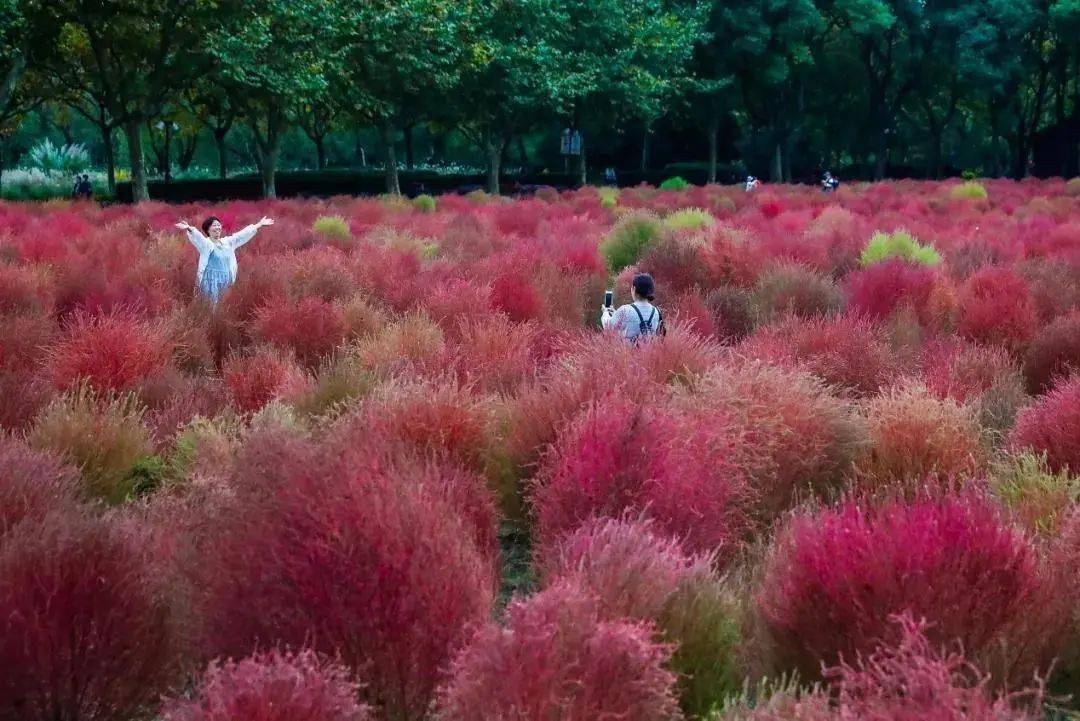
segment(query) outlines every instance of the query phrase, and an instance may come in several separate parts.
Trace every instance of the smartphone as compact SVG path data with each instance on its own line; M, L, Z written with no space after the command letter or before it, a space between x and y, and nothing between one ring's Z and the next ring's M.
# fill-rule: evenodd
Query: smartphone
M605 298L604 303L605 307L610 308L613 306L613 291L608 289L605 293Z

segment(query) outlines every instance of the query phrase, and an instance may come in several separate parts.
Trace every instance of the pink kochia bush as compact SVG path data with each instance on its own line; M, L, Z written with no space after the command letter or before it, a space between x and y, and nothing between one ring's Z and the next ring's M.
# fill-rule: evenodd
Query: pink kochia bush
M1075 474L1080 470L1080 373L1061 380L1031 406L1021 411L1011 437L1011 445L1016 448L1029 449L1047 454L1047 465L1056 472L1066 469Z
M0 695L0 718L30 721L52 721L56 719L95 719L103 721L124 721L142 716L177 677L179 637L166 602L168 595L142 548L144 540L117 522L90 517L75 511L53 513L41 521L22 523L0 542Z
M673 691L676 677L664 667L672 649L652 641L650 628L625 621L603 619L596 600L573 583L560 583L526 600L515 600L508 609L505 627L489 624L481 629L452 663L449 680L440 692L436 716L440 721L484 721L495 719L625 719L629 721L675 721L682 718Z
M1030 392L1041 393L1048 389L1058 377L1080 372L1080 309L1052 321L1037 334L1029 347L1024 360L1024 371Z
M291 359L277 351L266 349L244 356L233 357L226 362L223 369L224 382L233 406L241 412L256 412L273 400L281 398L294 398L309 387L310 381L302 369Z
M48 376L56 388L69 388L86 379L95 388L105 391L130 389L134 384L162 370L170 360L171 346L166 329L160 322L146 320L133 315L116 312L97 317L79 313L70 320L63 336L49 349L46 362Z
M893 259L873 264L847 276L845 284L850 309L876 320L885 320L905 304L915 310L919 318L925 322L932 318L932 310L929 303L937 278L936 271L923 265L909 263L899 259Z
M32 449L20 440L0 436L0 545L4 536L21 521L41 523L51 511L73 508L76 504L78 496L78 473L74 468L63 463L61 459L49 453Z
M1053 657L1063 621L1060 603L1053 602L1052 587L1030 542L1004 521L990 502L972 494L953 497L923 498L910 502L894 500L870 508L850 499L833 510L795 515L777 538L768 557L757 603L782 667L795 668L810 679L818 676L821 664L831 665L872 651L879 642L895 643L898 630L887 622L890 615L908 612L928 622L928 634L933 643L960 643L972 657L992 661L1000 682L1029 679Z
M944 648L928 639L929 625L904 615L894 618L900 636L895 645L888 644L825 671L830 687L797 697L781 692L759 703L758 707L746 713L733 712L720 717L726 721L1038 721L1044 718L1043 704L1044 696L1041 687L1005 695L997 695L991 686L991 678L966 658L962 650Z
M1000 267L988 267L977 272L968 279L960 289L958 307L957 331L961 336L977 342L1001 346L1017 353L1025 348L1034 334L1037 326L1037 317L1027 282L1011 269Z
M313 652L285 653L276 650L258 654L238 662L210 663L193 699L179 699L166 702L162 720L169 721L367 721L373 718L369 708L358 701L358 686L350 679L346 670L320 660Z
M314 650L336 658L365 679L363 696L390 719L415 718L424 712L451 656L468 638L469 629L487 620L494 599L490 567L463 518L431 479L423 480L407 468L361 467L338 461L331 449L294 436L279 437L280 452L264 444L259 452L272 474L249 474L244 463L237 466L237 505L224 511L215 537L198 542L192 572L202 596L204 650L210 655L244 656L259 648L281 646L297 650L310 644Z

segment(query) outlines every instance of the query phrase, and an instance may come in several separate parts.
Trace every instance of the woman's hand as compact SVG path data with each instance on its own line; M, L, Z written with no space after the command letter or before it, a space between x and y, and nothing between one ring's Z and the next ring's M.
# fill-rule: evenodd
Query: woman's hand
M185 221L181 220L175 224L175 227L181 230L186 230L193 229L191 225Z
M256 224L261 227L265 226L269 226L274 224L274 220L268 217L265 216Z

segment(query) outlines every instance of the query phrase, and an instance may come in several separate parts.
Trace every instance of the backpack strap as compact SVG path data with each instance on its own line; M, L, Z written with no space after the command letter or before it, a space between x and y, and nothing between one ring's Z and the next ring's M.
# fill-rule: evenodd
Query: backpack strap
M638 316L641 324L644 325L646 321L645 320L643 315L638 307L634 304L630 304L630 306L635 312ZM651 316L649 321L651 324Z

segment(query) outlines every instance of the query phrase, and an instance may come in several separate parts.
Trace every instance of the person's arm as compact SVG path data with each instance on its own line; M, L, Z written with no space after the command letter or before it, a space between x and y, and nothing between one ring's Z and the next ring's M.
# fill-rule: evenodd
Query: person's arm
M625 305L616 310L610 309L605 307L602 312L601 321L602 327L606 330L621 329L623 326L622 316Z
M226 244L235 250L250 241L261 227L271 225L275 222L268 217L264 217L257 223L247 226L226 239Z
M210 248L210 242L200 230L184 221L176 222L176 227L185 231L189 241L200 253L209 252Z

